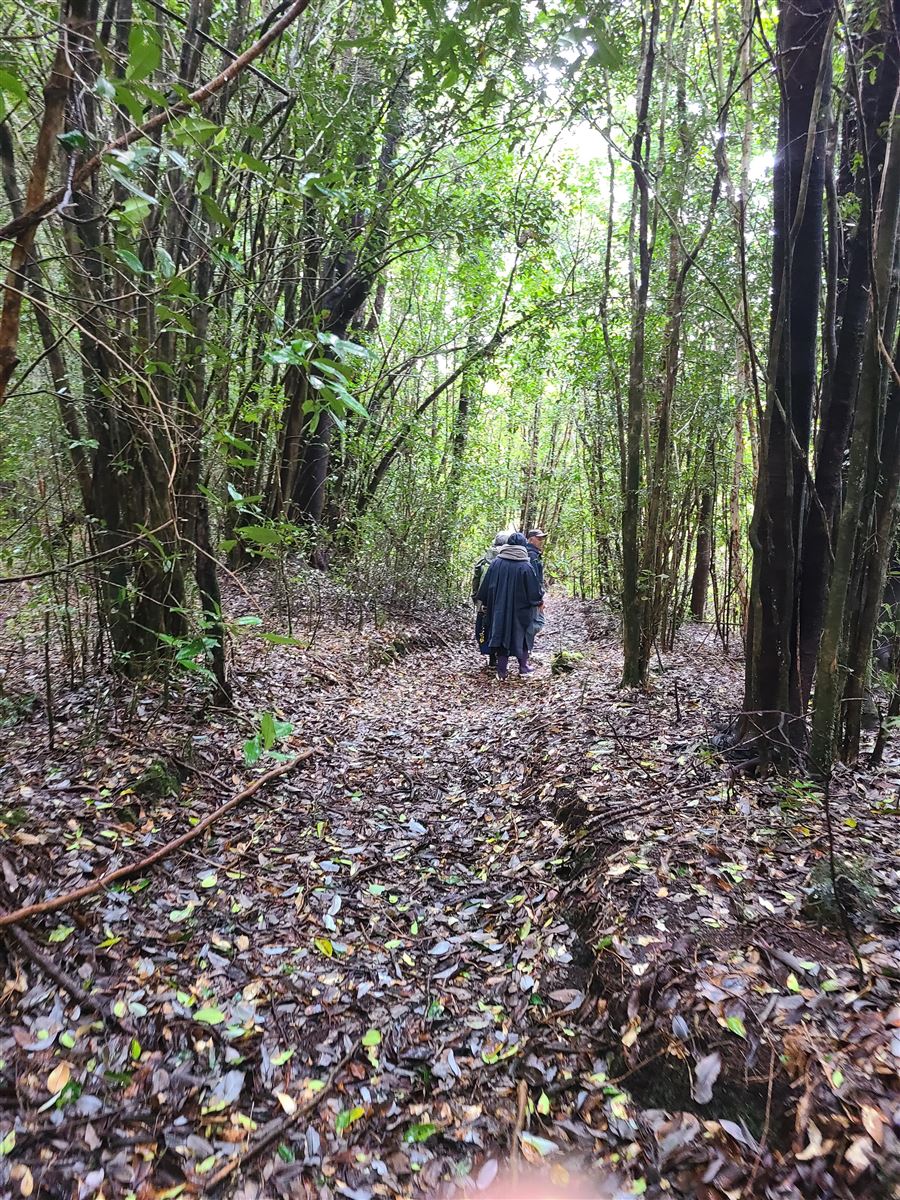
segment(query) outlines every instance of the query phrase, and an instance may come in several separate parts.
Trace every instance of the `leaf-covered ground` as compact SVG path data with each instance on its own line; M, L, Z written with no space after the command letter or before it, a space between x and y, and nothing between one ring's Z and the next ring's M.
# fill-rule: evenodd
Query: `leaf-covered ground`
M545 1194L817 1197L894 1195L900 1154L896 763L840 779L831 800L842 897L861 960L860 975L833 904L822 799L806 786L749 780L708 751L710 735L739 702L741 665L723 656L708 629L686 631L644 697L619 692L617 639L603 617L558 594L551 604L536 677L500 685L486 675L458 626L377 629L319 612L311 649L262 642L250 626L236 649L237 713L200 710L192 688L175 697L151 685L110 702L103 683L58 697L53 751L40 707L7 715L9 752L2 774L0 899L5 910L52 896L150 852L226 799L271 760L247 768L243 744L260 730L254 714L270 713L280 752L315 747L314 757L223 818L207 834L120 888L29 923L34 954L4 935L5 981L0 1008L0 1188L9 1195L155 1197L183 1195L400 1197L476 1194L517 1197L536 1175ZM548 664L559 647L585 654L557 676ZM66 972L71 990L47 976L41 955Z

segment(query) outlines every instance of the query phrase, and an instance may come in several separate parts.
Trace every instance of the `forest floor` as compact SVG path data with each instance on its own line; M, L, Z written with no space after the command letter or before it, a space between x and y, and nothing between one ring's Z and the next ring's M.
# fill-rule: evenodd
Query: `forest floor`
M749 780L709 750L710 738L739 704L741 669L705 626L689 629L660 661L647 696L620 692L616 628L600 608L553 595L535 676L501 685L484 673L460 622L353 629L335 615L317 623L312 648L262 643L251 626L235 647L236 711L198 709L196 688L146 687L110 698L108 681L57 692L53 750L40 704L14 703L12 683L41 695L40 656L8 656L3 686L9 751L0 770L0 909L49 898L147 854L227 799L261 768L243 762L253 714L272 712L280 752L315 752L181 850L112 890L25 923L27 945L0 929L5 982L0 1000L0 1193L56 1197L292 1196L334 1198L540 1195L742 1197L892 1196L898 1184L900 1026L897 828L900 767L893 745L878 772L842 772L831 797L843 902L850 911L861 973L833 908L823 800L805 783ZM585 656L554 676L550 657L560 647Z

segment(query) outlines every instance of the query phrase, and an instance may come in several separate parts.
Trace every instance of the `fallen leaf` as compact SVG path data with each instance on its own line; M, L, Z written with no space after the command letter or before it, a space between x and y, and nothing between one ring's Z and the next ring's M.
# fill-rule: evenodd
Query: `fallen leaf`
M692 1089L693 1099L699 1104L709 1103L713 1094L713 1086L721 1071L721 1057L718 1051L713 1051L697 1061L694 1073L694 1083Z
M52 1093L56 1093L61 1092L68 1082L71 1076L71 1065L67 1062L62 1060L49 1075L47 1079L47 1089Z
M225 1015L223 1011L217 1007L213 1006L205 1006L196 1011L193 1015L195 1021L211 1025L218 1025L225 1021Z
M496 1159L491 1158L485 1161L480 1168L476 1177L476 1187L482 1191L486 1190L492 1183L496 1177L499 1169L499 1165Z

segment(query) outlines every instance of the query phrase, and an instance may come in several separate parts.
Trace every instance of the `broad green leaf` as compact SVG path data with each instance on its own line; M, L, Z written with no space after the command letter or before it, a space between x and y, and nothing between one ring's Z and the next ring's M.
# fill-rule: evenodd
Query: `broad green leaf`
M89 144L88 139L84 132L78 129L74 129L58 135L57 141L68 151L81 150L86 150Z
M118 248L116 251L116 256L135 273L141 274L146 272L139 258L130 250Z
M271 545L281 542L281 535L278 530L269 526L241 526L234 531L245 540L255 542L261 545Z
M437 1126L432 1123L421 1123L410 1126L404 1133L403 1140L409 1143L424 1143L437 1132Z
M335 1126L337 1132L342 1132L355 1122L364 1116L365 1110L361 1107L355 1107L349 1110L343 1110L337 1114Z
M275 745L276 736L274 718L270 712L266 712L261 716L260 727L260 735L262 743L265 749L269 750Z
M212 1025L217 1025L223 1023L226 1019L225 1014L220 1008L213 1006L206 1006L197 1010L193 1015L193 1019L197 1022Z
M125 74L127 79L134 81L143 80L152 74L160 65L162 48L158 31L155 25L147 20L136 19L132 22L129 35L128 52L129 56Z
M380 1045L382 1040L382 1036L379 1030L375 1028L369 1028L362 1038L362 1045L366 1047L374 1047Z
M49 934L48 941L51 943L60 943L65 941L74 931L75 926L59 925Z
M728 1016L725 1022L726 1026L729 1030L742 1038L746 1038L746 1029L743 1021L740 1017L734 1016Z

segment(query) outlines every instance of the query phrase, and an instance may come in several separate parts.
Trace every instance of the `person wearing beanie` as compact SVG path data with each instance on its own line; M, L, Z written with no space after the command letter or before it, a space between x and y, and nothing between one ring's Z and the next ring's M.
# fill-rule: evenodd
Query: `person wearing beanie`
M481 581L476 599L484 606L484 644L496 654L497 676L502 682L508 678L509 658L514 656L518 662L520 676L529 675L533 670L528 664L527 631L531 623L534 609L541 601L540 585L531 564L525 536L515 532L500 549Z

